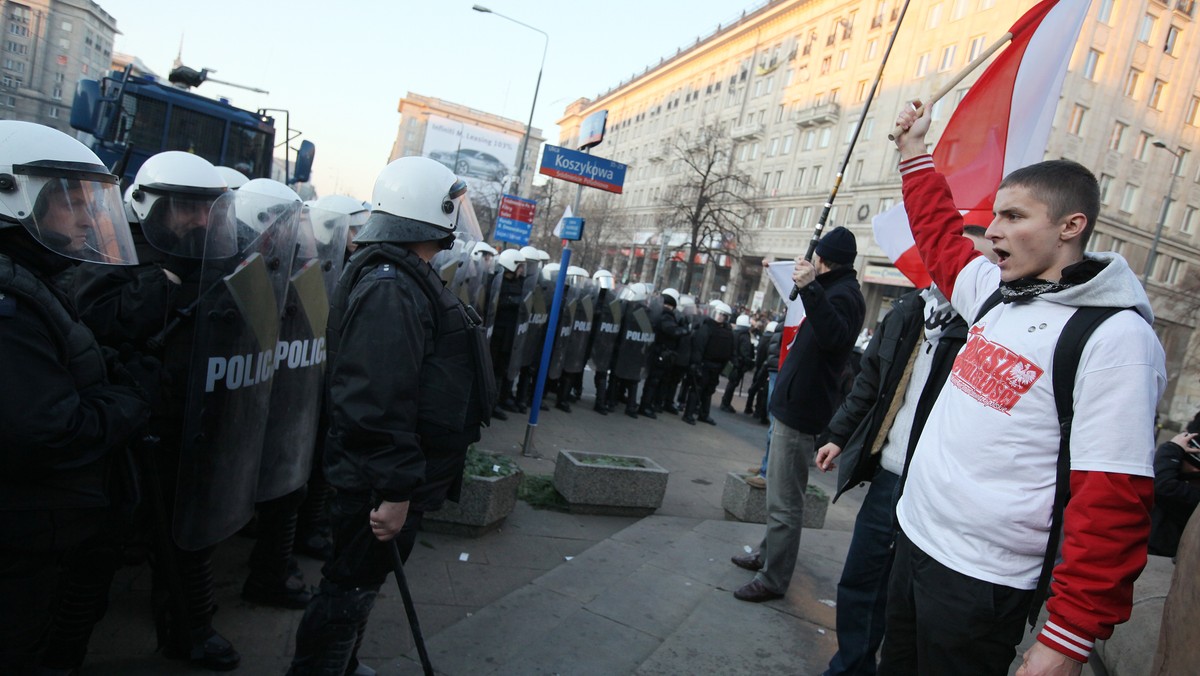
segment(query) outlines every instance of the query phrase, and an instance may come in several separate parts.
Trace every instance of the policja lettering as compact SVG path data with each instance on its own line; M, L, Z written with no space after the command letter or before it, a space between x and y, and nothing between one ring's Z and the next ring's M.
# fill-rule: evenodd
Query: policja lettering
M322 364L325 360L326 353L325 346L325 339L323 336L318 338L290 341L281 341L276 344L275 359L276 368L283 368L286 360L286 368L292 369L301 368Z
M270 380L275 368L274 349L260 352L234 356L230 358L220 357L210 357L208 362L205 392L213 392L218 381L224 380L227 391L255 385Z

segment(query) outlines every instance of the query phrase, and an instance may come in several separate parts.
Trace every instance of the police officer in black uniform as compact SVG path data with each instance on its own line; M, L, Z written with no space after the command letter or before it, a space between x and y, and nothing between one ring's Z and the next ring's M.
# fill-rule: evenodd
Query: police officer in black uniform
M717 387L721 372L734 354L734 337L728 323L733 310L724 302L716 301L710 305L710 313L692 336L691 374L693 385L688 397L686 409L682 421L694 425L696 420L715 425L715 421L710 414L711 398Z
M525 257L517 249L506 249L496 256L500 287L490 346L496 382L499 386L499 400L492 416L502 420L507 418L502 411L518 413L519 409L512 393L513 383L508 377L511 359L520 359L520 355L513 355L519 323L520 308L523 301L525 278ZM492 284L498 283L493 279Z
M438 252L451 247L456 233L470 225L478 232L466 195L466 184L438 162L422 157L403 157L389 164L376 180L371 216L356 240L360 247L341 276L331 304L328 338L330 428L325 449L325 475L338 492L331 505L335 554L322 570L324 578L298 628L291 674L341 674L353 672L357 665L356 650L378 591L393 567L391 547L398 546L402 560L410 554L423 513L459 496L467 446L477 440L494 404L495 388L486 342L476 314L448 291L429 263Z
M104 580L98 603L88 604L80 650L68 656L47 651L53 618L61 613L61 599L73 596L72 585L97 575L108 581L120 560L107 528L116 509L124 507L115 478L128 473L123 450L145 424L149 407L135 388L113 383L121 369L78 318L72 301L50 280L79 261L132 266L138 261L123 211L117 180L94 154L76 140L47 126L0 120L0 384L0 567L0 670L7 674L35 673L39 666L68 670L80 665L92 625L103 613L108 588Z
M651 347L648 359L647 377L643 387L638 414L656 419L656 412L665 410L664 399L669 406L671 394L663 386L674 363L681 341L691 333L691 324L685 320L682 324L676 316L676 310L680 296L679 292L671 287L663 291L661 295L662 309L654 324L655 341Z

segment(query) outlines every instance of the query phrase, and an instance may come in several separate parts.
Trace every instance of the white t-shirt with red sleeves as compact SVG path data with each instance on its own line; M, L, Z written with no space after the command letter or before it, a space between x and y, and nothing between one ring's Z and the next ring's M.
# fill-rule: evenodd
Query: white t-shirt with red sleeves
M1047 543L1055 486L1059 433L1052 379L1053 357L1058 337L1076 308L1039 297L1030 301L998 305L972 327L918 442L897 512L901 528L916 546L952 570L989 582L1026 590L1036 587ZM1152 477L1154 410L1164 384L1162 348L1147 321L1129 309L1112 316L1097 328L1083 350L1074 387L1075 409L1071 440L1071 470L1110 472ZM957 276L951 302L970 321L999 284L999 269L982 257L976 257Z

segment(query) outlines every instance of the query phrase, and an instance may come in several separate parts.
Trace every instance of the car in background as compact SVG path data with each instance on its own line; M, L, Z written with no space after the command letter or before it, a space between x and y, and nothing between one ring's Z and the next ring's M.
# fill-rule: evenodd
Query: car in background
M497 158L485 152L467 148L456 151L431 151L428 156L444 165L460 176L468 176L500 181L509 173L508 167Z

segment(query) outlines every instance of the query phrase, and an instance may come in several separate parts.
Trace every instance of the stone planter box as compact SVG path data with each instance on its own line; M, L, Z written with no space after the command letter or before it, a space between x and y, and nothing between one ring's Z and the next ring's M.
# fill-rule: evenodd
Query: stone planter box
M523 473L519 471L508 476L496 477L465 476L459 503L447 501L440 510L425 513L421 529L433 532L446 533L471 537L478 537L501 526L506 518L514 509Z
M665 493L669 472L653 461L646 457L590 453L579 451L560 450L557 457L553 481L554 488L567 500L571 513L599 514L629 516L647 516L660 507ZM611 457L632 459L641 466L628 467L588 463L580 460L589 457Z
M745 480L750 475L731 472L727 474L722 495L722 505L727 519L753 523L766 523L766 491L749 485ZM810 485L806 494L803 524L803 528L818 529L823 528L830 499L820 488Z

